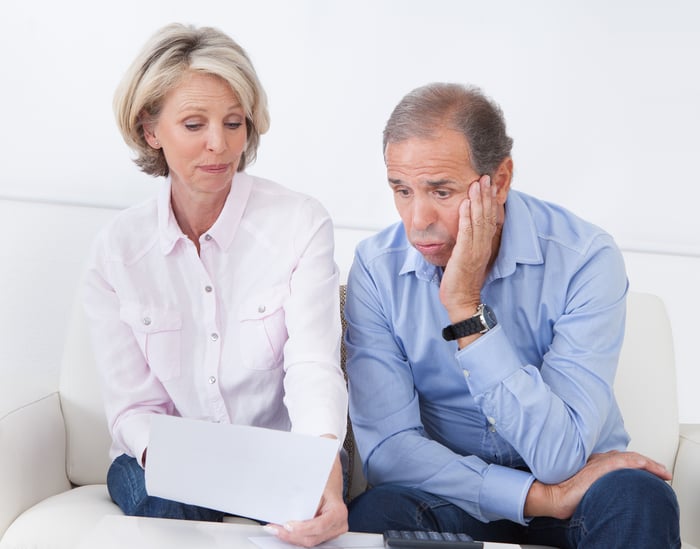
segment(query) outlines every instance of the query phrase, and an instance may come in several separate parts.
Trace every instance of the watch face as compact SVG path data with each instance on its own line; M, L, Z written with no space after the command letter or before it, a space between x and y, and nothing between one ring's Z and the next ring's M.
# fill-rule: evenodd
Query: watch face
M496 317L492 309L488 306L484 304L483 311L483 317L487 327L490 329L494 327L497 323Z

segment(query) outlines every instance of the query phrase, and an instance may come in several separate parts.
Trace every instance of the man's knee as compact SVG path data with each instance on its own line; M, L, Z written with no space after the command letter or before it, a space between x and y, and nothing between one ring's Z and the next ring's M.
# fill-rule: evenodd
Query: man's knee
M585 498L606 499L628 505L637 515L644 509L652 508L656 512L664 512L677 519L679 515L679 508L675 493L668 483L647 471L634 469L622 469L608 473L591 486Z
M680 539L679 514L679 505L674 491L667 482L644 470L624 469L606 474L593 484L582 501L582 515L589 527L598 527L617 530L617 536L632 536L628 539L648 540L660 539L658 547L677 547Z

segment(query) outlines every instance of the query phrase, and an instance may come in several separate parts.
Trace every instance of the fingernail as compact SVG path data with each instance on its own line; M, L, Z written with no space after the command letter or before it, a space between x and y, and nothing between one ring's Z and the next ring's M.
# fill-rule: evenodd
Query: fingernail
M285 523L284 526L285 530L289 532L291 532L293 531L293 527L291 523Z
M268 524L267 524L262 527L264 531L265 531L276 536L280 535L279 534L278 529L275 527Z

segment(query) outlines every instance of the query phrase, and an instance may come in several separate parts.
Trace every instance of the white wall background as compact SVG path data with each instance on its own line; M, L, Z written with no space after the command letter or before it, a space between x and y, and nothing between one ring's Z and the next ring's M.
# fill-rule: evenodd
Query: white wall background
M272 129L262 140L258 162L249 170L315 196L325 204L339 227L374 230L396 219L385 183L380 143L382 126L397 100L413 87L438 79L478 84L503 106L515 144L516 188L562 204L611 231L626 253L632 288L656 293L665 298L673 321L678 355L682 421L700 421L700 403L695 397L700 386L695 340L700 297L694 283L700 273L699 179L700 123L700 3L693 0L503 0L491 3L480 0L243 0L123 0L107 3L84 0L0 2L2 69L0 99L4 129L0 134L0 196L125 207L151 195L158 183L136 171L112 121L111 99L118 80L145 40L159 27L172 21L218 26L236 39L248 50L266 88L271 105Z

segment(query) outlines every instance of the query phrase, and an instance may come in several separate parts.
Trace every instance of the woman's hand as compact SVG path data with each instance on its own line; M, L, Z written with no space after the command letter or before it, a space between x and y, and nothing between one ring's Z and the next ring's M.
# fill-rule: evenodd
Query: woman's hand
M321 499L319 507L314 518L306 521L291 521L283 525L268 525L264 528L273 533L285 542L306 547L311 547L338 536L348 531L348 511L343 499L343 481L342 468L339 456L337 456Z

